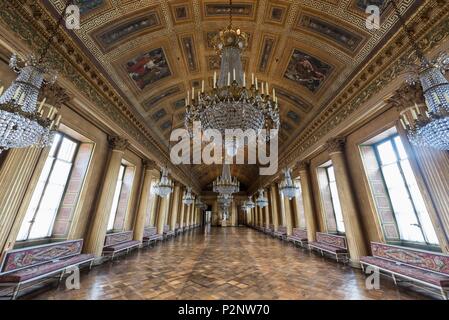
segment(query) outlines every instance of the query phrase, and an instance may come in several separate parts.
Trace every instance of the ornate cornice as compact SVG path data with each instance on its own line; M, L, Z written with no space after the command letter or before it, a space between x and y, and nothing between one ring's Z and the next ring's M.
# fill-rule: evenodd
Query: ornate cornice
M343 137L338 137L330 139L326 142L325 147L329 154L340 153L344 152L345 145L346 143L346 139Z
M145 159L143 160L142 161L142 165L145 171L146 170L158 170L158 167L155 161L146 159Z
M125 139L121 137L115 136L108 136L108 141L110 148L117 151L121 151L123 152L128 148L130 144L129 144L128 140Z
M161 144L154 138L155 134L147 126L143 118L135 112L132 108L117 92L114 88L82 51L78 49L76 43L60 28L57 35L57 45L52 46L48 52L47 58L52 68L69 81L86 97L90 100L92 104L112 121L125 130L127 134L147 149L148 153L155 157L159 163L170 163L165 146ZM32 1L12 0L8 1L0 1L0 22L16 34L19 39L25 42L32 51L38 51L43 43L50 37L49 31L54 25L55 21L42 6L40 2ZM180 168L170 165L172 171L183 181L190 181L188 175ZM199 185L192 182L193 186L199 189Z

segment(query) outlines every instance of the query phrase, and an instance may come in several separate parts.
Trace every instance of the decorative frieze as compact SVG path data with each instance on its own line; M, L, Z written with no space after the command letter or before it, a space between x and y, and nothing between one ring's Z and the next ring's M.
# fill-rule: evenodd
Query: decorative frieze
M346 139L343 137L336 137L338 138L334 138L327 141L325 145L325 149L327 150L329 154L340 153L344 152L345 145L346 143Z
M129 143L127 140L117 136L108 136L108 142L111 149L118 151L123 151L123 152L129 147Z

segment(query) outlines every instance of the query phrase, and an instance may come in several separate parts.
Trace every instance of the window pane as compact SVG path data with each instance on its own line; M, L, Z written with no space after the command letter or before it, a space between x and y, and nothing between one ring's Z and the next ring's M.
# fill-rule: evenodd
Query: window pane
M408 187L414 204L422 230L426 238L427 242L434 244L439 244L438 239L435 232L422 196L417 184L416 180L408 160L402 160L401 164Z
M122 165L120 168L116 186L111 209L109 216L107 230L109 231L113 230L114 223L116 214L117 212L118 204L120 196L122 185L123 175L125 170L125 166Z
M387 141L382 143L377 146L377 150L379 154L381 160L381 164L384 165L396 162L397 158L392 144L390 140Z
M389 194L393 208L400 233L402 239L410 241L424 242L424 241L414 210L410 197L400 171L399 166L395 163L382 167L382 170Z
M328 178L329 176L329 181L331 182L335 181L335 176L333 166L331 166L327 168Z
M336 220L337 227L337 231L340 232L344 233L345 231L344 223L342 214L341 205L339 199L338 193L337 186L335 182L331 182L329 186L330 186L331 193L332 197L333 207Z
M58 159L64 160L70 162L72 161L74 153L75 153L77 145L76 143L72 141L67 138L63 138L60 149L58 153Z
M400 137L398 136L394 138L394 141L399 154L400 159L407 159L408 157Z
M46 162L40 175L39 180L34 191L23 222L18 235L18 240L34 239L51 236L54 221L56 217L65 189L71 171L72 163L78 144L60 134L56 134Z

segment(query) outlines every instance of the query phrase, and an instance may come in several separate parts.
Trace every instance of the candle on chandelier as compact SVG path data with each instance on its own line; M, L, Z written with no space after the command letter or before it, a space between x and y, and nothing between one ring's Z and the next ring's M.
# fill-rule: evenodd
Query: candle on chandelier
M272 89L273 95L273 100L276 101L276 97L275 88Z
M39 114L42 109L46 101L46 100L45 96L44 98L41 102L38 109L38 112Z
M204 93L205 85L205 83L203 79L202 82L202 88L201 92Z
M4 86L0 87L0 95L2 95L4 88Z
M421 115L421 111L420 111L418 106L414 107L416 108L416 111L418 115Z
M216 86L217 78L217 74L218 73L214 72L213 83L213 87L215 90Z
M190 103L190 91L187 91L187 100L186 105L189 105Z
M252 86L254 86L255 82L254 73L252 73L252 84L251 82Z
M269 85L267 81L266 84L266 94L269 95Z
M233 72L233 81L236 81L236 71L234 67Z
M264 89L264 85L262 81L262 87L261 85L262 89L262 95L264 95L265 94Z
M411 109L412 116L414 120L417 120L417 115L415 110L413 109Z
M256 76L255 81L255 85L257 91L258 89L258 80Z
M195 95L194 91L195 93L195 89L193 86L192 88L192 100L194 100Z
M244 71L243 76L243 87L246 87L246 74Z
M228 73L228 82L227 83L229 87L231 83L231 75L229 71Z
M406 125L404 121L403 118L400 118L400 121L404 130L408 129L406 127Z
M56 119L55 124L57 126L59 126L60 122L60 121L62 117L59 113Z

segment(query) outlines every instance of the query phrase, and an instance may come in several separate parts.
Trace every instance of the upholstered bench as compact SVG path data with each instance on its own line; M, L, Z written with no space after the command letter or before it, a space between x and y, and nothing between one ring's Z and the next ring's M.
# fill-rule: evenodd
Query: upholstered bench
M147 227L145 228L144 229L143 240L143 244L145 245L149 245L152 243L163 240L163 236L162 235L157 233L157 228L155 227Z
M293 242L294 244L298 244L302 246L306 245L308 243L307 232L308 231L298 228L293 228L292 235L288 236L287 239L289 241Z
M66 241L8 251L6 252L0 267L0 287L7 287L1 294L2 297L8 297L15 299L20 290L45 281L51 278L57 277L61 280L67 269L85 264L87 264L91 267L94 260L94 255L90 254L81 254L83 243L83 239L78 240Z
M164 225L163 234L163 238L166 239L171 237L174 236L174 231L172 230L170 230L170 226L168 225Z
M267 227L269 228L266 228L265 232L269 235L273 236L274 230L274 226L275 225L271 224Z
M346 237L330 234L318 232L316 234L316 241L307 243L311 251L313 249L318 250L324 257L324 253L328 253L334 255L338 263L342 257L346 263L349 259L347 247Z
M287 228L284 226L279 226L277 231L273 231L273 236L280 238L281 240L285 240L287 237Z
M122 252L126 251L127 254L131 249L136 248L140 246L141 242L133 239L133 231L127 231L123 232L111 233L106 235L103 250L103 256L110 256L112 261L115 255Z
M174 235L176 236L180 235L182 233L182 229L179 225L178 223L175 224L175 228Z
M371 246L372 256L362 257L360 261L363 271L365 266L371 266L377 268L381 271L390 274L395 284L403 280L398 280L397 278L403 279L425 285L435 289L439 289L443 298L448 300L449 284L449 255L421 250L373 242L371 242Z

